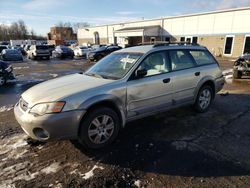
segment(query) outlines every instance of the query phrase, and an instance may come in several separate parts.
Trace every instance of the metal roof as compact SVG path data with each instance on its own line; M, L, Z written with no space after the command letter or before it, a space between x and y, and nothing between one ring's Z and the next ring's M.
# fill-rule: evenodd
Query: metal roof
M141 30L155 28L157 27L160 28L160 25L151 25L153 26L148 26L134 27L127 27L114 31L117 32L132 31L137 30Z

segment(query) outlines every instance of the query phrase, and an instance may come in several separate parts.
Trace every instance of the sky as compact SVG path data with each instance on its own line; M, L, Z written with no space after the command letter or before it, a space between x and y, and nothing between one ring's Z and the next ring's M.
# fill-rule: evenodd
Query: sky
M29 29L33 29L36 33L44 36L48 33L50 28L61 21L64 22L87 22L91 25L99 25L113 23L118 23L126 21L133 21L138 20L180 15L192 13L196 13L217 10L250 6L250 0L174 0L0 0L0 24L10 24L21 19L25 22Z

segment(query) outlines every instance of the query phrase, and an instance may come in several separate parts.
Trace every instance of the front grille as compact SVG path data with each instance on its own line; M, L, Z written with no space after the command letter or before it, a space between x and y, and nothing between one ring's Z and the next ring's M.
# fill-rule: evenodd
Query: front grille
M26 111L28 108L28 103L22 98L20 98L19 102L20 108L24 111Z

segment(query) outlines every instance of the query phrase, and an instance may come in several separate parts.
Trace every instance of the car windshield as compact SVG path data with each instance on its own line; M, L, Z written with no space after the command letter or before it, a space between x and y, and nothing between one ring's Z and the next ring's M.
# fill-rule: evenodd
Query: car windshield
M78 48L82 49L86 49L88 48L84 46L82 46Z
M6 50L6 53L9 54L19 54L19 51L12 49L14 50Z
M104 46L100 47L94 50L97 51L102 51L106 49L107 47L108 46Z
M66 47L61 47L61 50L65 51L69 51L70 49Z
M47 50L48 48L48 46L43 45L45 46L42 45L40 46L36 46L36 49L41 50Z
M141 53L113 53L100 60L98 63L91 68L85 73L86 75L98 77L108 79L120 79L126 75L126 74L135 63L143 54Z

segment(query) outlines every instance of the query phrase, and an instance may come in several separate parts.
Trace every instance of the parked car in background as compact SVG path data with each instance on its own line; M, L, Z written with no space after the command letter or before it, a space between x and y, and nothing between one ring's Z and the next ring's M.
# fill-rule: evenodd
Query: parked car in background
M50 54L49 49L47 45L31 45L29 50L27 52L27 57L30 59L34 60L38 58L43 58L50 59Z
M216 60L206 48L198 45L185 45L181 44L173 45L165 44L167 46L161 45L145 45L119 50L105 57L83 74L73 74L38 84L23 93L19 101L15 106L14 110L15 116L24 131L33 139L45 141L52 139L78 139L85 147L93 149L98 149L106 146L112 142L118 135L120 129L124 127L127 122L175 108L189 104L194 106L195 110L200 113L207 111L211 105L217 92L221 90L224 84L224 79L222 73Z
M95 44L91 46L91 50L95 50L101 47L106 46L108 45L104 44L101 44L97 45L99 44Z
M1 50L8 49L8 46L6 45L0 45L0 53L3 51Z
M14 72L13 74L13 70L12 66L5 62L1 61L0 62L0 86L4 85L5 84L9 81L12 81L16 79Z
M24 48L16 46L15 47L11 47L11 49L15 49L19 51L19 53L20 51L22 55L25 56L27 55L26 50L25 52Z
M250 75L250 54L245 54L241 56L235 61L233 69L233 77L236 79L238 79L245 75L248 76Z
M1 40L0 45L4 45L9 46L11 44L7 41L2 41Z
M74 50L74 55L78 57L86 57L87 53L91 50L86 46L77 46Z
M88 60L91 61L98 61L107 55L115 51L122 49L120 46L103 46L95 50L89 52L88 55Z
M64 58L71 57L69 58L74 58L74 51L68 47L64 46L56 46L55 50L52 52L52 57L57 58L63 59Z
M7 61L23 61L23 57L21 53L21 52L15 49L6 49L2 50L1 54L2 60Z
M30 49L31 45L26 45L25 44L24 49L26 53L26 56L29 49Z

